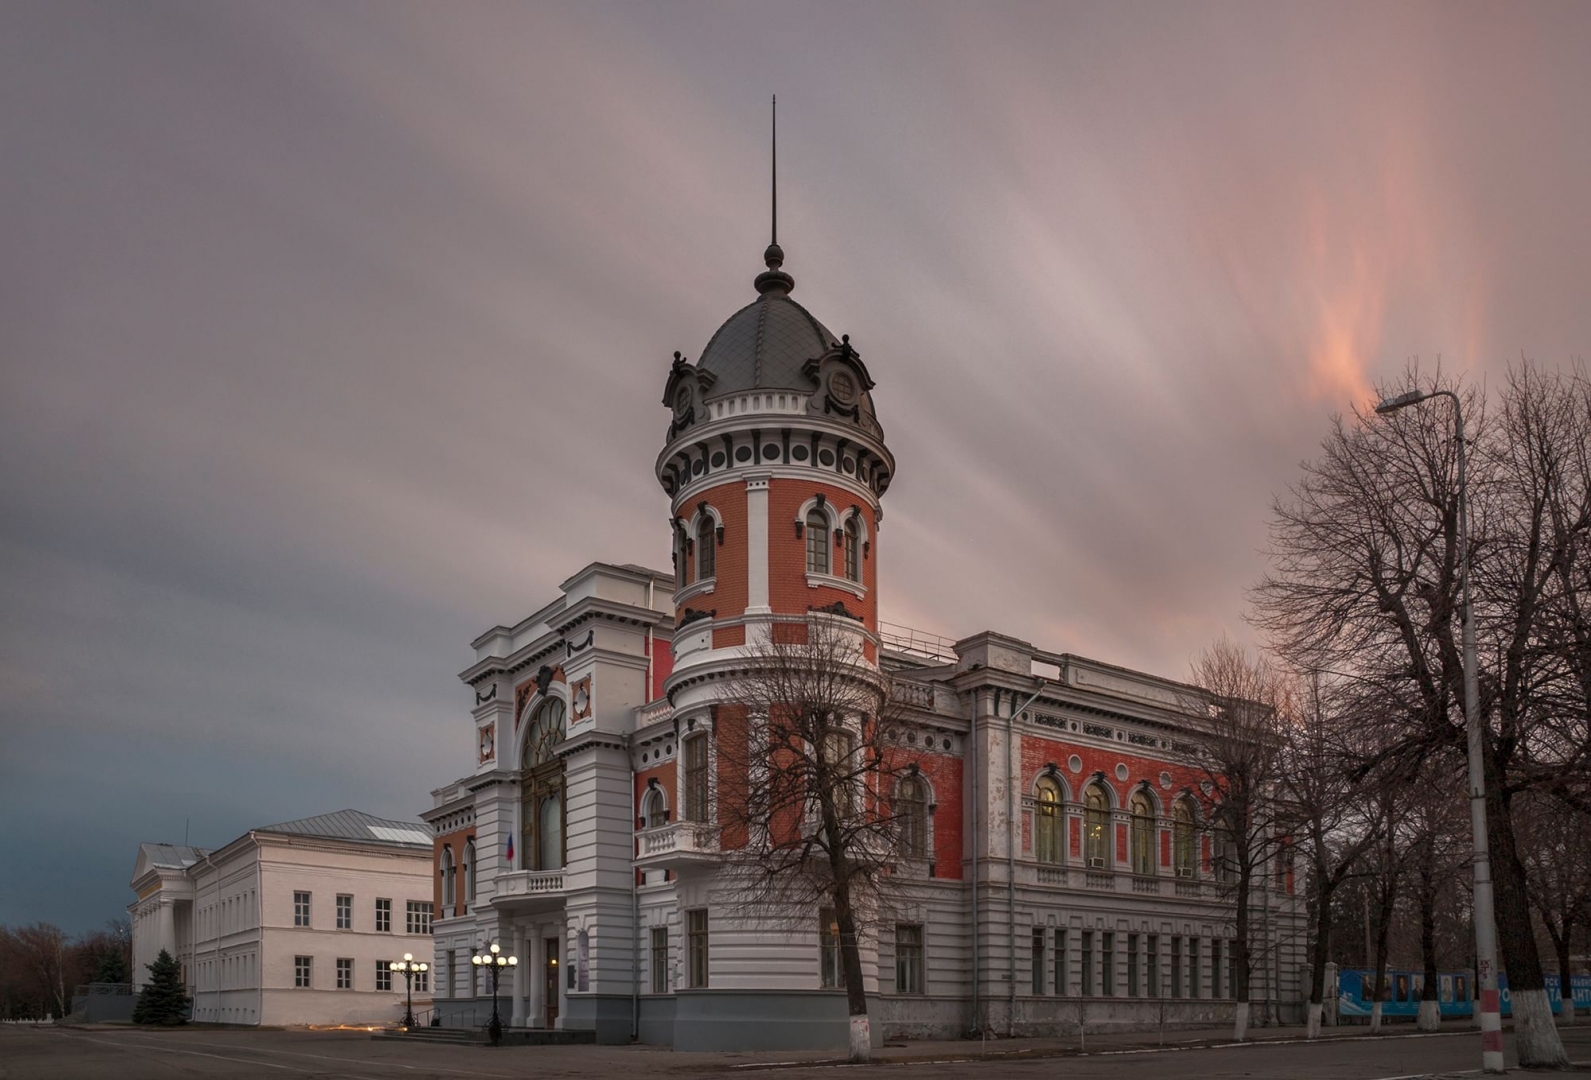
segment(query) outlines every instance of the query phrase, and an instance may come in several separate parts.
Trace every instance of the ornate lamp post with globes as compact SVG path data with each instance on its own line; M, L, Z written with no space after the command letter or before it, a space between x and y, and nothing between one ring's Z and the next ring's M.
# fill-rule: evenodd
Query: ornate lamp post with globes
M402 974L406 985L406 1011L403 1022L406 1029L416 1026L412 1010L412 984L415 977L419 974L429 970L429 965L422 962L415 962L412 954L405 953L402 960L389 963L389 970Z
M507 968L517 966L518 957L510 955L503 955L499 943L493 942L486 954L478 953L471 956L471 963L478 968L486 968L490 974L493 1002L493 1009L488 1028L489 1036L494 1047L500 1043L502 1028L498 1010L498 984L501 973Z

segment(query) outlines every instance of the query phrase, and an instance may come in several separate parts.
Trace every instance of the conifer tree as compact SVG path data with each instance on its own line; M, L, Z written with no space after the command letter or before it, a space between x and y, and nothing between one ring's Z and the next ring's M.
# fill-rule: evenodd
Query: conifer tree
M185 1023L189 1000L183 992L180 967L167 951L162 949L154 963L146 965L151 977L144 987L135 1006L132 1019L134 1023L165 1026L175 1026Z
M119 943L107 947L100 953L92 981L99 983L120 984L131 982L131 974L127 960Z

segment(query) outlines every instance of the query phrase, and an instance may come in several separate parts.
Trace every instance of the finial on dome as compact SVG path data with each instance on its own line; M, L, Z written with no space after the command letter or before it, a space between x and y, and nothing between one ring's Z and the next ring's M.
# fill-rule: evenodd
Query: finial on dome
M794 282L793 277L780 269L784 260L784 253L777 240L777 99L775 94L772 99L771 192L771 241L764 254L765 265L769 268L753 281L758 294L766 294L771 291L791 292Z

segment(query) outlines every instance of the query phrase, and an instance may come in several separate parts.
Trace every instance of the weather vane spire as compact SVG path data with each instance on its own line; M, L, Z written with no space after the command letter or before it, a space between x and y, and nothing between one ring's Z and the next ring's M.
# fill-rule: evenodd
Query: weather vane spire
M767 270L757 276L754 283L758 292L765 294L771 291L787 293L793 288L793 278L780 269L784 259L784 254L777 241L777 98L774 94L772 99L771 232L771 241L764 254Z

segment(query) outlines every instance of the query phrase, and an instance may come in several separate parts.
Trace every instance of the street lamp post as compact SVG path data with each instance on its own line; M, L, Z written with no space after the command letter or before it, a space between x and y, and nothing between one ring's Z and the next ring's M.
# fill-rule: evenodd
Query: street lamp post
M470 960L475 967L488 969L490 976L492 989L493 1009L488 1028L490 1038L494 1047L500 1043L502 1028L498 1008L498 986L500 975L506 968L517 966L518 960L517 956L503 955L499 944L493 941L486 954L475 953Z
M406 1028L416 1027L412 1008L412 991L413 981L417 975L429 970L429 965L422 962L415 962L412 954L405 953L402 960L389 963L389 970L401 973L406 984L406 1010L403 1022Z
M1455 393L1446 389L1429 392L1414 390L1380 402L1374 410L1382 416L1441 395L1453 400L1457 459L1462 631L1463 692L1468 750L1469 793L1473 842L1474 902L1478 987L1484 1072L1504 1073L1496 955L1496 932L1489 855L1481 720L1479 712L1475 638L1470 583L1466 461L1466 449L1461 401Z

